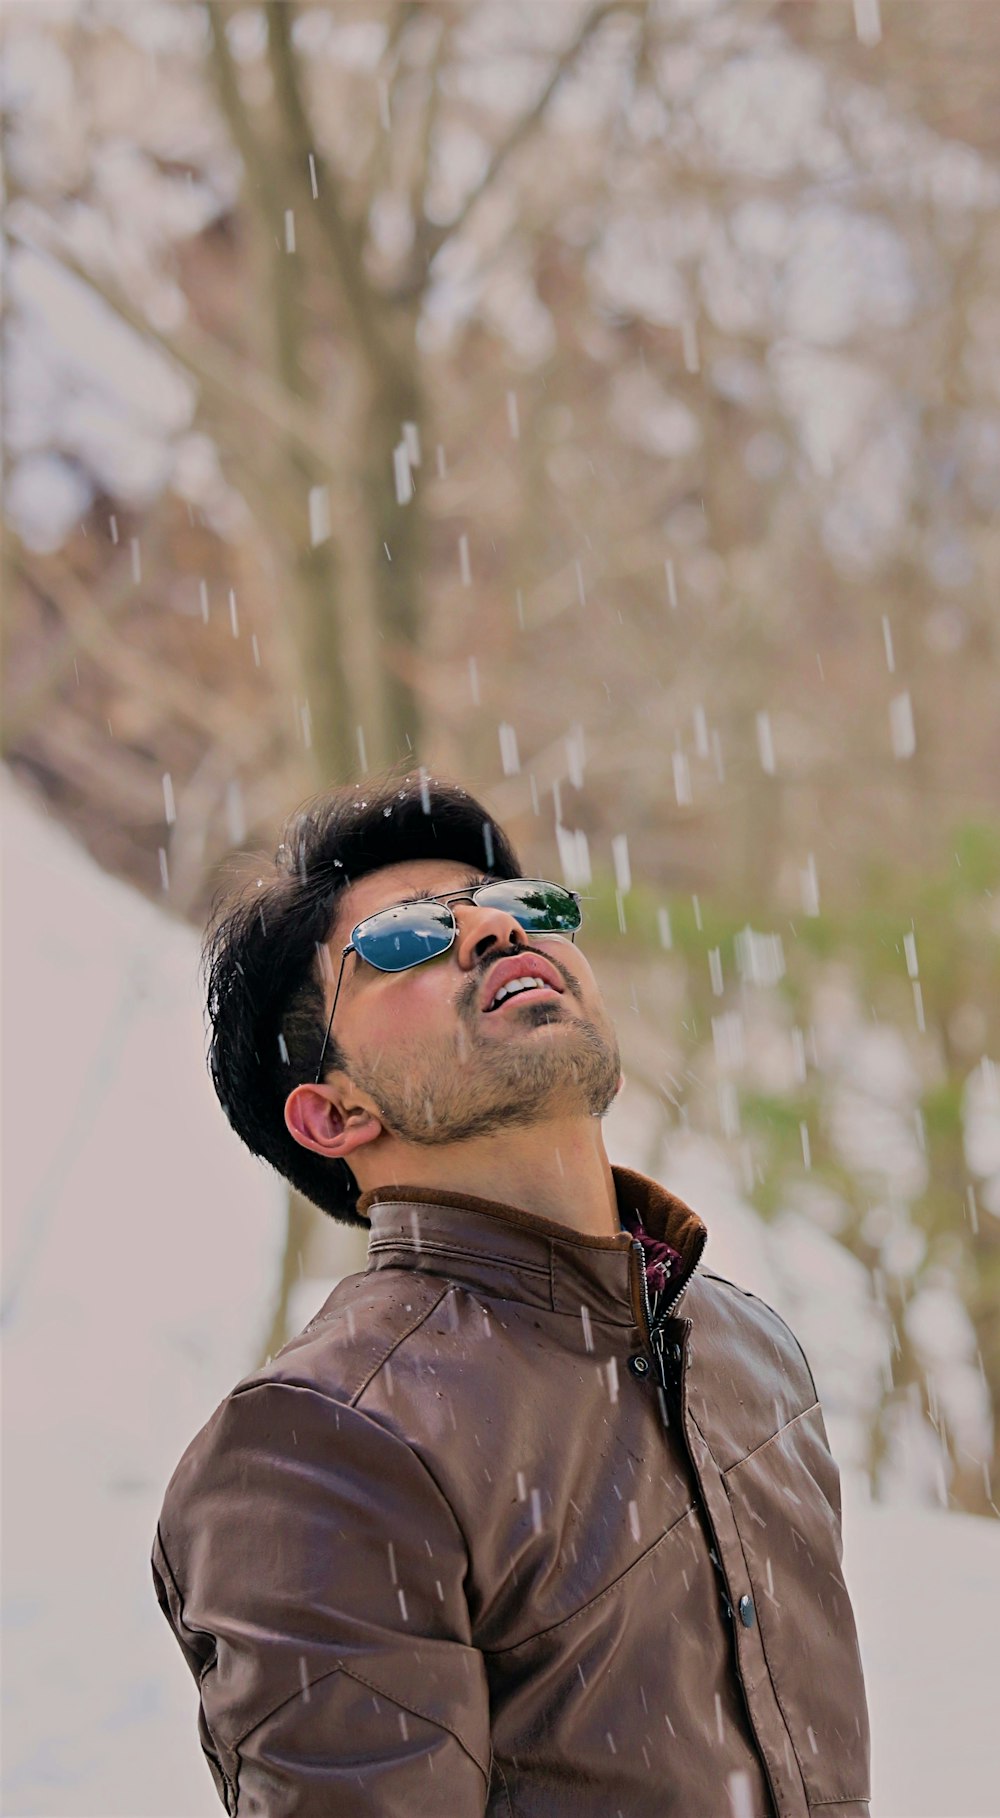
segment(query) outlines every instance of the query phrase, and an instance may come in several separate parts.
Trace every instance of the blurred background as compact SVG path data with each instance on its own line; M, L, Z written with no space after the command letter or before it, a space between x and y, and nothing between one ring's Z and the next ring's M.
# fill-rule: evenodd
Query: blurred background
M153 1604L146 1556L164 1484L182 1448L232 1383L301 1327L365 1250L238 1147L204 1074L197 944L214 892L277 846L284 816L311 793L399 762L464 780L512 834L529 874L562 878L585 894L585 940L619 1030L628 1087L607 1121L611 1157L654 1174L692 1203L710 1226L709 1265L768 1297L794 1324L813 1363L845 1482L847 1555L875 1707L876 1808L884 1818L991 1818L1000 1803L987 1758L996 1667L985 1614L1000 1587L996 1407L1000 1384L1000 9L981 0L339 0L335 1L7 0L1 48L7 220L4 331L5 1349L7 1353L7 1812L197 1814L215 1808L194 1735L194 1689Z

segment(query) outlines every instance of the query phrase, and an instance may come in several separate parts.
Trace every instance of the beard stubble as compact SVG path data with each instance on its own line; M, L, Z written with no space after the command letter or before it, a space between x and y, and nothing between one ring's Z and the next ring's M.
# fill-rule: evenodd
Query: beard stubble
M455 1039L445 1054L422 1047L413 1055L383 1052L376 1061L361 1053L348 1067L354 1082L374 1100L386 1130L398 1139L427 1147L452 1144L507 1128L535 1126L557 1113L577 1110L593 1117L603 1117L616 1097L621 1070L619 1049L610 1024L607 1034L587 1018L565 1016L561 1006L525 1003L512 1013L530 1019L533 1027L563 1023L551 1038L478 1041L461 1016Z

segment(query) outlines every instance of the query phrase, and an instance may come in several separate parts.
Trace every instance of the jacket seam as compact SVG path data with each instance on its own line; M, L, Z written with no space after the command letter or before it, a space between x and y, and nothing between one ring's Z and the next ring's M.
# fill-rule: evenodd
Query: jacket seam
M349 1405L354 1406L392 1355L409 1338L430 1318L450 1291L450 1284L446 1283L437 1297L429 1307L421 1312L406 1329L395 1338L380 1358L376 1361L351 1397Z
M337 1664L304 1683L252 1724L232 1745L234 1752L238 1752L254 1733L288 1706L303 1698L305 1693L340 1674L361 1684L397 1708L406 1710L428 1723L434 1728L452 1736L488 1782L488 1774L481 1761L472 1752L462 1737L451 1725L431 1716L423 1709L384 1690L382 1686L340 1661Z
M819 1801L811 1800L804 1765L769 1656L762 1623L758 1624L762 1650L774 1696L782 1717L797 1763L807 1802L811 1805L823 1804L830 1805L849 1803L867 1803L869 1794L862 1799L856 1794L844 1794ZM729 1503L735 1531L748 1582L752 1580L730 1490L726 1480L728 1473L720 1471L720 1478ZM771 1439L778 1437L799 1419L819 1405L818 1401L772 1435ZM692 1413L691 1418L709 1452L708 1443ZM761 1451L772 1440L767 1440L755 1451Z
M346 1405L362 1419L405 1450L428 1479L449 1514L460 1540L467 1559L471 1562L471 1549L466 1535L451 1501L417 1449L405 1436L356 1405L357 1396L344 1405L313 1384L264 1378L241 1386L233 1391L229 1399L262 1389L276 1389L313 1395L335 1411ZM424 1317L430 1317L451 1289L448 1284ZM368 1387L372 1379L370 1376L363 1387ZM411 1330L416 1330L423 1321L419 1321ZM394 1344L389 1354L397 1348Z
M428 1242L421 1240L419 1251L414 1250L414 1254L425 1254L456 1257L476 1261L482 1260L483 1252L467 1248L459 1244ZM409 1251L410 1245L402 1245L395 1239L370 1241L368 1255L403 1249ZM542 1276L551 1274L551 1259L548 1265L518 1260L515 1265L518 1273L531 1273ZM487 1259L498 1263L504 1260L492 1257Z
M372 1207L417 1205L446 1210L455 1209L490 1218L528 1232L551 1243L556 1241L581 1249L611 1252L617 1247L613 1239L586 1234L522 1209L479 1197L447 1193L428 1192L420 1195L376 1198ZM667 1198L692 1217L697 1216L665 1188L660 1188Z
M800 1410L773 1433L743 1456L724 1469L721 1474L724 1478L763 1451L798 1422L819 1408L820 1403L816 1400L806 1408Z
M475 1300L498 1302L506 1307L542 1307L546 1313L554 1313L556 1320L578 1320L580 1313L570 1313L563 1307L540 1300L529 1300L520 1294L502 1294L497 1287L485 1287L458 1280L452 1276L441 1276L445 1283L445 1293L468 1294ZM620 1318L597 1307L590 1307L591 1319L595 1325L606 1325L618 1333L630 1333L636 1329L632 1314L622 1314ZM539 1276L549 1276L549 1271L532 1264L533 1272ZM478 1251L466 1251L475 1263L483 1258ZM424 1318L429 1318L439 1304L443 1296L439 1297ZM424 1251L429 1251L432 1245L424 1244ZM424 1271L429 1277L434 1271ZM555 1265L555 1251L553 1251L553 1265ZM549 1294L554 1292L549 1283ZM406 1270L410 1264L401 1264ZM411 1327L411 1334L417 1328ZM518 1274L522 1273L518 1264Z
M617 1590L627 1577L653 1555L674 1530L696 1510L696 1503L690 1503L662 1533L607 1586L569 1615L541 1630L535 1632L501 1648L479 1648L485 1658L496 1659L555 1633L575 1621Z
M703 1274L726 1285L745 1298L753 1300L775 1319L795 1347L801 1359L810 1383L815 1403L819 1400L817 1387L808 1358L800 1341L793 1330L777 1311L759 1296L713 1271L705 1270Z
M206 1726L220 1750L220 1766L224 1779L232 1788L234 1794L238 1799L239 1779L239 1749L250 1735L296 1697L301 1697L304 1687L299 1687L263 1715L256 1718L246 1731L231 1745L225 1744L220 1745L219 1738L205 1716ZM375 1420L364 1409L354 1409L361 1419L372 1424L396 1443L404 1447L409 1455L428 1478L448 1512L459 1536L467 1559L472 1559L467 1538L450 1501L418 1452L409 1442ZM461 1737L446 1724L442 1724L416 1707L404 1705L390 1693L383 1692L380 1687L368 1681L361 1675L342 1665L338 1665L329 1672L342 1671L402 1708L412 1709L414 1714L452 1735L481 1772L486 1773L482 1765L467 1747ZM254 1390L267 1389L291 1390L314 1395L335 1410L341 1405L313 1385L309 1385L264 1379L242 1385L232 1392L230 1399L246 1394ZM226 1748L236 1759L237 1772L235 1778L230 1778L221 1760L221 1747ZM212 1655L201 1677L205 1676L208 1666L217 1666L217 1645L214 1637L207 1631L192 1629L185 1623L189 1633L203 1635L213 1642ZM182 1622L183 1620L184 1601L177 1581L160 1538L160 1546L177 1593ZM423 1317L429 1317L451 1289L448 1285L437 1298L433 1305ZM319 1674L316 1679L309 1682L309 1687L318 1683L330 1674ZM423 1321L419 1319L410 1330L416 1330ZM160 1536L159 1524L156 1532ZM465 1647L471 1644L459 1643Z
M161 1524L157 1522L155 1538L170 1578L171 1583L180 1603L183 1602L181 1590L166 1550ZM192 1630L192 1633L200 1632Z
M160 1523L158 1521L156 1531L156 1541L177 1600L179 1619L182 1626L189 1636L201 1638L210 1645L208 1654L197 1675L197 1682L200 1688L209 1671L217 1665L217 1641L215 1636L208 1630L195 1627L186 1620L184 1594L170 1561L166 1549Z
M449 1295L456 1291L455 1285L447 1280L442 1291L430 1306L392 1345L351 1398L350 1405L384 1431L388 1431L404 1446L431 1483L450 1515L460 1539L471 1570L472 1554L471 1545L450 1499L426 1460L408 1438L395 1434L391 1428L384 1428L381 1421L377 1421L359 1406L362 1395L371 1385L378 1373L404 1342L415 1334L438 1309Z
M444 1292L454 1291L487 1301L525 1308L539 1307L559 1318L579 1319L579 1314L570 1312L555 1304L551 1279L547 1269L532 1265L532 1272L549 1280L549 1291L553 1298L552 1305L545 1299L534 1300L515 1294L502 1292L495 1286L482 1287L460 1279L445 1276L439 1277L447 1283ZM630 1316L614 1317L601 1309L590 1308L592 1323L620 1332L634 1329L634 1319ZM428 1319L440 1304L442 1293L424 1317ZM480 1252L465 1252L474 1260L481 1260ZM431 1245L423 1245L423 1253L430 1253ZM405 1336L411 1336L418 1328L419 1322ZM425 1271L428 1277L433 1279L433 1271ZM404 1263L401 1267L409 1270L411 1265ZM522 1272L518 1264L518 1273Z
M226 1810L229 1811L228 1793L233 1792L233 1813L238 1812L240 1763L236 1748L226 1751L235 1758L236 1773L231 1777L223 1757L223 1745L209 1722L202 1698L202 1688L209 1671L217 1666L218 1658L217 1639L210 1631L195 1628L186 1621L184 1594L167 1554L160 1523L156 1522L156 1540L177 1599L179 1621L188 1634L203 1637L211 1643L211 1650L197 1677L199 1700L204 1718L206 1731L215 1745L212 1751L202 1749L208 1758L215 1761L226 1792Z
M503 1793L506 1811L509 1818L514 1818L513 1808L511 1803L509 1789L505 1775L491 1743L490 1772L487 1791L492 1783L494 1767L499 1778Z
M810 1810L831 1806L858 1804L868 1807L870 1803L870 1795L850 1796L830 1799L814 1800L810 1801Z
M763 1624L758 1621L758 1630L768 1678L797 1766L806 1804L810 1803L803 1763L777 1683L764 1637ZM719 1470L719 1478L726 1496L747 1582L752 1584L753 1580L748 1565L744 1546L725 1473ZM705 1435L693 1413L689 1410L690 1417L710 1457L714 1457Z

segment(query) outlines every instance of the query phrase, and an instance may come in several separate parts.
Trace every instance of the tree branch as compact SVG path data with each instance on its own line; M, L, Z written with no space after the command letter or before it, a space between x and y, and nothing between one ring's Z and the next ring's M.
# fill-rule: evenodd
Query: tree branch
M5 716L0 747L5 752L15 746L46 703L57 695L84 643L78 623L66 624L65 634L50 652L42 672L18 700L16 708ZM122 554L104 579L107 592L102 616L108 631L128 605L135 589L130 557ZM8 530L5 551L5 566L12 576L19 568L31 585L35 584L24 567L25 551L14 531ZM155 566L162 546L162 539L154 533L151 546L146 549L147 559ZM36 587L36 591L45 596L45 589Z
M239 86L239 81L229 45L226 26L233 10L219 0L207 8L210 37L210 59L215 78L216 90L225 120L243 163L246 176L258 187L272 227L280 226L283 208L275 183L275 164L262 151L262 140L250 124Z
M83 795L89 794L99 803L102 813L124 828L147 827L163 818L162 767L158 761L144 758L122 742L94 727L91 721L60 699L50 703L45 715L29 728L29 743L12 757L22 756L32 763L41 763ZM32 747L36 747L40 755L34 757Z
M338 177L317 147L301 91L291 33L295 17L294 0L266 0L270 62L276 95L287 131L289 170L300 192L309 194L309 206L318 211L357 338L373 373L394 373L398 366L397 355L383 332L380 319L384 301L368 280L364 268L359 228L349 217ZM316 198L306 188L306 173L311 153L316 171Z
M438 33L427 76L428 92L421 129L419 146L411 175L409 201L412 218L415 224L423 218L423 197L426 191L432 153L434 133L441 99L441 73L454 30L454 22L441 17L438 21Z
M179 673L160 656L149 656L118 638L88 588L63 564L50 556L44 568L22 545L15 548L15 559L26 580L40 596L54 606L67 627L74 648L86 651L98 664L131 691L155 701L158 706L197 729L208 742L226 741L230 755L244 759L254 755L261 743L253 720L229 705L225 698L205 688L193 675ZM3 744L9 750L20 742L52 700L53 686L50 674L41 688L31 690L19 710L6 719Z
M303 396L305 388L300 354L302 338L301 290L292 254L280 251L284 231L285 197L280 182L280 169L248 117L228 41L226 22L231 10L217 2L209 7L212 61L220 103L230 131L242 159L248 183L259 197L266 231L265 266L272 307L271 312L273 337L270 360L281 383L295 396Z
M343 457L334 444L326 439L320 417L303 402L260 371L233 358L228 351L191 324L168 335L156 328L115 281L87 269L65 250L42 246L19 230L11 229L11 236L33 252L52 259L88 287L135 332L156 345L195 380L225 416L250 411L270 429L287 437L308 458L336 471Z
M386 41L381 54L376 74L376 83L382 80L381 71L388 71L390 80L386 83L390 120L393 116L393 102L400 59L400 47L409 27L414 19L428 11L435 12L434 0L399 0L390 17ZM376 136L371 156L365 168L366 190L371 197L378 192L389 164L390 135L383 132Z
M554 92L580 55L584 47L610 14L634 10L643 0L600 0L588 16L574 39L559 55L549 78L535 102L514 125L495 150L483 176L464 201L457 216L449 223L439 227L425 226L419 237L422 254L428 266L445 242L459 233L485 193L489 190L513 153L541 120Z

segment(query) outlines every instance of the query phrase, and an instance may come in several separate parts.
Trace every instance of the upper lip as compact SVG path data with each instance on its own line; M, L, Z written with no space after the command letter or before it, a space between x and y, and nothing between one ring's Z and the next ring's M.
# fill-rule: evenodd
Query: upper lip
M481 999L481 1011L488 1010L501 987L515 979L530 976L539 978L561 994L564 990L564 984L558 972L551 962L533 953L526 953L495 962L490 971Z

